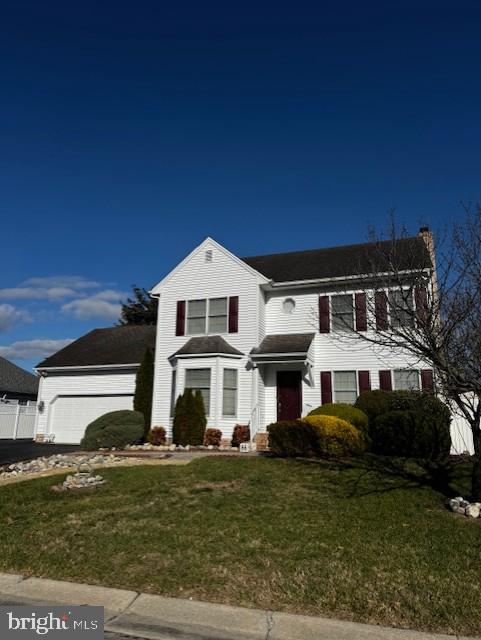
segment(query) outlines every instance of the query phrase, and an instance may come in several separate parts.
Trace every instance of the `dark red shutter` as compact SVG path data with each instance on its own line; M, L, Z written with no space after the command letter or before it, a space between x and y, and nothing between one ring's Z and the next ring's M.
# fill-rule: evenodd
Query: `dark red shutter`
M319 329L320 333L330 333L330 324L329 301L329 296L319 296Z
M327 404L332 402L332 392L331 371L324 371L326 372L321 372L320 376L321 384L321 405Z
M370 378L370 372L368 371L358 371L358 376L359 394L360 394L371 389Z
M375 306L376 328L379 331L388 330L387 294L383 291L379 291L375 293Z
M176 336L181 336L185 335L185 317L186 301L177 301L176 325Z
M229 308L228 331L230 333L238 333L238 320L239 300L238 296L233 296L229 298Z
M383 370L379 371L379 377L380 389L384 391L391 391L392 389L392 382L391 371L389 370Z
M426 322L427 316L428 307L427 300L427 291L425 287L416 287L414 294L415 298L416 314L418 318L420 323Z
M432 392L434 391L434 379L433 372L430 368L425 370L421 370L421 385L423 391Z
M366 298L366 293L356 293L355 296L355 306L356 328L357 331L367 331L367 321Z

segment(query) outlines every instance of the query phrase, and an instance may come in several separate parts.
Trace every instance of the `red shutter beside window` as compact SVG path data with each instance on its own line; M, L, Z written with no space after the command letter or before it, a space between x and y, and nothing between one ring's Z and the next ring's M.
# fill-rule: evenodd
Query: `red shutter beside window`
M366 293L356 293L355 296L355 307L356 329L358 331L367 331L367 321L366 298Z
M370 378L370 372L368 371L358 371L358 378L359 394L360 394L371 389Z
M379 291L375 293L375 306L376 328L379 331L388 330L387 294L383 291Z
M379 371L379 377L380 389L384 391L391 391L392 389L392 382L391 371L389 370L383 370Z
M423 391L432 392L434 391L434 379L433 372L430 368L425 370L421 370L421 385Z
M326 372L321 372L320 376L321 384L321 405L327 404L332 402L332 390L331 371L324 371Z
M238 296L233 296L229 298L229 306L228 329L228 333L238 333L238 320L239 300Z
M329 301L329 296L319 296L319 333L330 333L330 324Z
M185 335L185 319L186 301L177 301L176 325L176 331L175 336L181 336Z
M421 323L425 322L427 318L428 305L427 298L427 289L424 287L416 287L414 293L416 310L416 314L419 321Z

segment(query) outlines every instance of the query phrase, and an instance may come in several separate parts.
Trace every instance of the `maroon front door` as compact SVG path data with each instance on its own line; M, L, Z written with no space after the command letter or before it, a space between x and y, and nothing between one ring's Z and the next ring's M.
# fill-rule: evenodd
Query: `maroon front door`
M277 371L277 420L292 420L301 417L302 405L301 371Z

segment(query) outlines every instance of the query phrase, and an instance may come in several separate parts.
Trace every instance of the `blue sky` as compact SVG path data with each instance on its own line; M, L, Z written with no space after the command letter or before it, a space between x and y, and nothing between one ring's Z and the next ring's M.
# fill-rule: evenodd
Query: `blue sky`
M119 301L134 283L150 287L208 234L240 256L364 241L369 223L383 227L389 209L396 207L398 220L415 232L421 223L436 227L461 217L460 202L480 199L481 12L480 2L317 2L275 3L179 2L26 2L3 2L0 24L1 95L0 106L0 353L27 368L65 343L92 328L115 323Z

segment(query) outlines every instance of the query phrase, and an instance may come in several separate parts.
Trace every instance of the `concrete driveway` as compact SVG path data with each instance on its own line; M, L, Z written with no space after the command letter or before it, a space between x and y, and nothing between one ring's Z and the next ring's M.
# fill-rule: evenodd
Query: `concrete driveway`
M6 440L0 439L0 466L30 459L62 453L73 452L80 449L78 445L44 444L35 443L33 440Z

